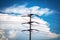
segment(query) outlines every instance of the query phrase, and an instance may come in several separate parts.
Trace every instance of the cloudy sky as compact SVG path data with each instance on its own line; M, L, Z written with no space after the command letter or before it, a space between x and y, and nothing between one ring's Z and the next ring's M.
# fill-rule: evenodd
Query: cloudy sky
M0 27L4 30L5 34L4 32L5 37L10 39L11 40L28 40L29 38L29 33L27 32L21 32L21 30L28 29L29 29L29 24L21 24L24 23L29 22L30 17L29 19L28 14L31 14L29 13L34 14L31 19L33 19L31 20L38 23L32 23L32 29L36 29L40 31L39 32L33 31L32 34L32 40L60 40L60 24L59 26L60 22L60 18L59 20L60 14L60 1L58 0L59 1L55 0L0 0Z

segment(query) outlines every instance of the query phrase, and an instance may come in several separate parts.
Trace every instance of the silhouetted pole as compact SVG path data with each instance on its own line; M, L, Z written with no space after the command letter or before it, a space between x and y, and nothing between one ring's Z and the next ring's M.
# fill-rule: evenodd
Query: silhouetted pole
M29 39L30 40L31 40L31 9L30 11L30 29L29 34L30 32L29 36L30 34Z
M35 22L31 21L31 20L32 16L33 15L35 14L31 14L31 10L30 9L30 14L28 14L28 15L30 19L29 18L30 21L28 22L27 22L28 25L29 23L29 29L27 30L21 30L24 31L29 31L29 40L32 40L31 37L32 39L31 34L32 30L39 31L35 29L32 29L31 26L33 24L30 24ZM22 24L26 24L26 23L22 23ZM35 23L37 23L36 21Z

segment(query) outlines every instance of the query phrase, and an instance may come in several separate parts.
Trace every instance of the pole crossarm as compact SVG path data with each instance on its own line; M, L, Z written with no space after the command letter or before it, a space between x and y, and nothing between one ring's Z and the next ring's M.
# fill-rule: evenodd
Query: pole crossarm
M28 17L30 17L30 21L25 23L21 23L24 24L29 24L30 25L29 29L25 30L22 30L22 32L27 31L29 31L29 40L31 40L31 33L33 30L38 31L40 30L34 29L31 28L32 23L35 23L40 24L37 22L31 21L31 19L34 14L31 14L31 10L30 9L30 14L28 14Z

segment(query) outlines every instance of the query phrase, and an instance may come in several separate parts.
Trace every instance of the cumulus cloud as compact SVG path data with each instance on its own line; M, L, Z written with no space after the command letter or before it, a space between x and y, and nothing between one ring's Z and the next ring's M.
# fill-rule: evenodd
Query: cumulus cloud
M9 15L4 14L0 14L0 20L1 18L0 23L0 27L2 27L4 29L11 29L11 30L10 32L9 30L9 36L7 37L12 38L16 37L16 35L17 35L15 31L12 31L12 30L16 30L15 29L19 31L26 29L30 28L29 27L29 25L27 24L22 25L22 23L28 22L29 18L30 17L26 17L16 16L18 17ZM43 36L42 38L43 40L43 38L44 36L49 38L48 39L50 38L55 38L59 36L60 36L60 35L59 35L55 33L50 32L50 30L48 22L43 20L44 19L42 19L35 17L31 19L33 20L32 21L38 22L40 24L34 23L32 23L32 29L38 29L39 31L40 32L36 33L36 37L37 36L40 36L38 37ZM35 31L34 33L32 31L33 36L34 35ZM44 38L44 39L46 39L46 38ZM5 21L5 22L4 23L4 21ZM22 33L22 35L23 35L23 34ZM38 34L39 34L40 35L38 35Z
M26 5L22 5L18 6L12 6L5 9L4 8L4 12L8 13L12 13L25 14L30 14L30 10L31 10L31 14L36 14L40 16L44 14L47 15L53 13L53 11L48 8L42 8L38 6L34 6L27 8Z
M12 29L9 31L9 36L8 36L9 38L13 38L16 37L17 34L16 33L15 31L12 31L12 30L18 30L18 31L21 31L21 30L28 29L29 28L29 24L21 24L26 22L29 22L29 17L21 17L22 15L26 15L27 16L28 14L30 14L30 11L31 11L31 14L36 14L36 15L42 16L43 14L48 15L51 14L53 11L50 10L50 9L47 8L42 8L38 6L32 6L32 7L27 8L26 5L20 5L20 6L11 6L11 7L7 8L2 11L4 12L7 13L7 14L2 14L2 13L0 13L0 27L2 27L3 29ZM39 24L36 23L32 23L32 29L38 29L40 31L34 35L34 33L33 33L33 36L37 35L36 36L39 36L40 37L42 36L42 39L43 39L43 36L45 40L45 37L46 37L47 40L47 36L48 38L54 38L60 36L60 35L57 34L55 33L50 32L50 28L49 28L49 25L48 22L40 18L36 17L35 16L32 18L32 21L38 22ZM15 14L17 13L17 14L23 14L19 16L12 16L12 15L8 15L8 14L13 13ZM44 36L46 36L44 37ZM23 35L23 34L22 35Z

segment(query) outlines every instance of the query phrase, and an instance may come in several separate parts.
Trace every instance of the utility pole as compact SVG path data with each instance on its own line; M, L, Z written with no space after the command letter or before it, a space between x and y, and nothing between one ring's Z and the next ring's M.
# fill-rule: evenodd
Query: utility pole
M30 19L29 23L28 21L27 24L29 24L29 29L27 30L21 30L24 31L29 31L29 40L33 40L31 38L31 36L32 32L31 34L32 30L38 31L40 31L36 29L32 29L31 26L32 24L30 23L36 23L38 22L34 22L31 20L32 16L33 15L35 14L31 14L31 10L30 9L30 14L28 14L28 15ZM22 23L22 24L26 24L27 23Z
M31 13L31 9L30 12L30 32L29 30L30 34L30 39L28 40L31 40L31 15L32 17Z

